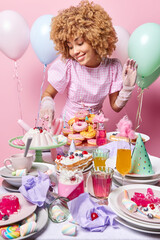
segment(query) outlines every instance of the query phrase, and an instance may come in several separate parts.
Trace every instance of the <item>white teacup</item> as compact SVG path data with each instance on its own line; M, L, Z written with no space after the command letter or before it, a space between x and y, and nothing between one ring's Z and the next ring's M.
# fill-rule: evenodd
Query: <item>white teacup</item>
M15 154L10 157L9 158L4 160L4 164L6 168L13 172L14 171L21 169L26 169L28 173L29 172L32 166L33 158L33 154L28 153L26 157L25 158L23 153L19 153L21 154ZM10 167L8 164L8 163L11 165Z

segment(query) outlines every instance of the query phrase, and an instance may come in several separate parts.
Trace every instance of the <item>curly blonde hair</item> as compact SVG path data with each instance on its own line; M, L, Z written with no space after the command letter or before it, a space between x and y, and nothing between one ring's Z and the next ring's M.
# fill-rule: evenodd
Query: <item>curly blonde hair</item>
M115 48L115 45L117 41L116 33L111 21L111 18L101 6L88 1L89 0L85 0L81 1L77 7L71 6L71 7L60 12L56 17L52 18L51 27L50 38L54 41L55 45L55 49L61 54L64 59L72 58L69 53L69 49L67 43L70 38L79 37L83 37L85 41L89 43L100 57L102 59L108 57L106 56L110 56Z

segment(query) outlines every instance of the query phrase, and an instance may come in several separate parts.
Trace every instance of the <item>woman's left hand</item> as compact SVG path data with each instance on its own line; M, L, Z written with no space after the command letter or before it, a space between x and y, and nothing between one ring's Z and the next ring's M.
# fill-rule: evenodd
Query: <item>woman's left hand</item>
M126 87L132 87L134 86L136 82L137 72L138 65L135 63L137 62L132 59L128 59L126 63L124 64L122 73L123 81L123 85Z

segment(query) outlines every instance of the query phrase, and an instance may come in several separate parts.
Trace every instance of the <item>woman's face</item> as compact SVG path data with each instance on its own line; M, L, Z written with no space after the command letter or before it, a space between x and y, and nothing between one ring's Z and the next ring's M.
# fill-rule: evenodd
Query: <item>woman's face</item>
M76 60L80 65L90 67L96 67L100 64L101 60L98 56L96 52L92 47L92 46L85 41L82 37L76 37L78 38L71 39L70 38L68 42L67 40L68 49L69 47L69 52L70 56Z

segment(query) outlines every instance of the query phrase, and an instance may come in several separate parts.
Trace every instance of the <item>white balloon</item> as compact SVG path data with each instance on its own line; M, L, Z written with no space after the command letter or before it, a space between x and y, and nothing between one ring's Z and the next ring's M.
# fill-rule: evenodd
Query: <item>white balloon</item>
M0 12L0 50L9 58L14 59L12 60L17 60L23 55L27 48L29 44L30 38L30 30L28 25L22 16L18 13L14 11L8 10Z
M118 58L121 62L123 66L126 61L128 57L128 44L130 36L129 32L124 28L120 26L114 26L116 33L117 33L118 41L116 44L116 48L111 57L114 58Z

